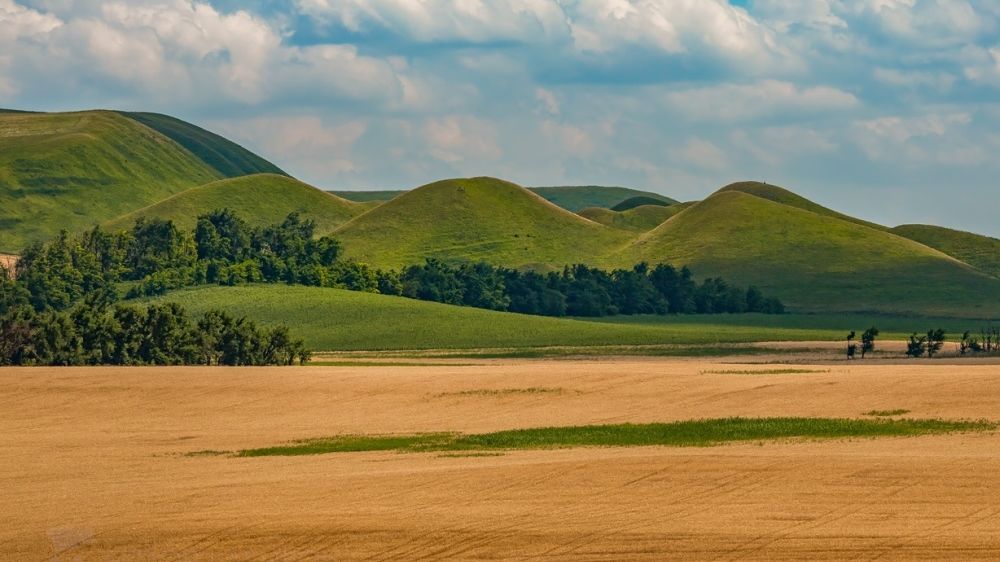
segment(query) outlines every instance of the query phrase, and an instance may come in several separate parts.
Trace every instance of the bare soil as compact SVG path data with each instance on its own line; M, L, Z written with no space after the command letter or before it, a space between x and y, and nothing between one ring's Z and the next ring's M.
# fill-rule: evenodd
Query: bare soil
M819 372L792 374L715 374L711 371L769 370L774 366L701 361L644 359L605 361L524 361L465 366L250 368L50 368L0 369L0 559L121 560L337 560L546 558L563 560L998 559L1000 551L1000 433L962 434L905 438L750 443L704 448L616 448L515 451L492 457L445 454L354 453L299 457L237 458L189 453L268 446L296 439L349 433L476 432L520 427L741 416L860 417L869 410L909 409L912 417L1000 419L1000 366L985 364L827 364L804 367Z

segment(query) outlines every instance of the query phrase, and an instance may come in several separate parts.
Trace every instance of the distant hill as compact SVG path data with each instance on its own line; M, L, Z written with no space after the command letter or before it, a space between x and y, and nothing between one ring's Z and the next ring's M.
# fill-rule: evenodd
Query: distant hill
M595 223L554 205L537 195L515 184L492 178L472 178L440 181L412 190L356 218L336 231L335 235L342 240L348 255L381 267L393 267L422 262L427 256L450 260L481 260L511 266L558 265L587 261L627 242L631 234Z
M0 251L17 253L28 243L49 238L62 229L79 230L145 206L192 187L223 178L222 174L168 137L134 120L110 111L90 111L74 113L0 113Z
M135 120L173 140L188 150L225 177L233 177L261 173L288 175L275 165L230 140L192 124L170 116L155 113L133 112L124 112L120 114Z
M885 231L769 199L732 189L725 189L683 211L604 261L611 265L626 265L640 261L688 264L699 276L722 276L733 281L756 284L768 294L775 294L794 309L816 311L864 311L1000 317L1000 282L936 250Z
M642 206L667 206L672 204L656 197L641 195L626 199L611 207L611 210L620 212L625 211Z
M931 225L903 225L890 229L893 233L916 241L950 255L994 277L1000 278L1000 239Z
M588 219L611 227L638 232L643 232L653 229L669 218L686 208L688 204L678 204L666 206L660 205L644 205L635 207L622 211L617 211L595 207L582 210L578 214Z
M575 212L591 207L609 208L630 198L640 196L663 202L667 204L676 203L673 199L654 193L619 187L589 186L561 186L557 187L532 187L526 188L549 201L565 209ZM349 200L362 202L367 201L387 201L405 192L403 189L394 191L336 191L332 193Z
M316 222L318 232L328 232L366 210L365 205L345 200L289 177L275 174L258 174L217 181L182 192L157 203L110 221L106 226L110 228L128 228L141 216L172 220L183 228L193 228L199 215L218 209L229 208L253 225L271 224L282 221L289 213L296 212Z
M670 198L656 193L621 187L595 186L557 186L553 187L534 187L528 188L553 203L570 211L577 212L589 207L595 207L610 208L627 199L639 196L648 197L670 204L678 202Z
M360 202L383 202L391 199L406 192L406 190L363 191L346 190L342 191L329 191L337 196L351 201Z

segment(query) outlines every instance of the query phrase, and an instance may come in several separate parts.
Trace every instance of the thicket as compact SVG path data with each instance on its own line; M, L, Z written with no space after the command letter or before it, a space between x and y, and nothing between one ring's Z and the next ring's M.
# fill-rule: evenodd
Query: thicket
M47 244L36 244L26 249L18 262L16 280L0 279L0 314L27 304L37 312L67 310L85 297L96 302L112 303L118 299L120 290L129 298L160 295L174 288L203 284L285 283L350 289L474 307L550 316L603 316L621 314L741 313L746 312L783 313L785 308L779 299L767 297L754 287L736 287L717 277L695 282L690 269L661 264L654 267L644 264L609 272L579 264L546 274L495 267L485 263L449 264L434 259L397 271L381 271L342 257L340 242L330 237L315 237L315 224L292 213L281 224L253 227L229 210L217 210L199 217L194 232L183 232L170 221L140 218L131 230L111 233L97 227L75 238L64 232Z
M36 312L31 307L20 307L0 316L0 365L289 365L308 361L310 354L302 342L291 337L286 326L268 330L259 328L247 318L234 318L223 312L211 311L196 319L189 318L182 307L173 303L144 307L114 306L88 301L65 311Z

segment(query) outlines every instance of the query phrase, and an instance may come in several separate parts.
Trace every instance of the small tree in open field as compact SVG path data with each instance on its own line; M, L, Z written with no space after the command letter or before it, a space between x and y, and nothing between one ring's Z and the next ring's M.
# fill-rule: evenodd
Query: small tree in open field
M940 351L944 344L946 337L945 331L941 328L934 330L930 330L927 335L926 350L928 357L933 357Z
M875 351L875 341L880 332L876 327L871 327L862 334L862 342L861 351L862 359L865 358L866 354Z
M849 360L855 358L857 349L857 345L854 341L856 336L856 332L852 330L847 336L847 357Z
M906 355L910 357L917 358L923 356L925 352L927 340L927 336L918 336L915 331L908 339Z

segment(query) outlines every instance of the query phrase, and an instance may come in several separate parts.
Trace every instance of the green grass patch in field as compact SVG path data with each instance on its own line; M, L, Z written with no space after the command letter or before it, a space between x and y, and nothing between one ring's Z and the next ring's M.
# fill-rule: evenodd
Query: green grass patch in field
M993 430L998 424L986 421L953 421L934 419L873 419L819 418L743 418L735 417L662 423L573 426L509 430L479 434L435 433L429 434L377 436L347 436L296 441L288 445L240 451L237 455L244 457L306 455L342 452L379 451L417 452L506 450L587 447L692 446L711 446L723 443L798 438L828 439L862 437L888 437Z
M873 410L863 413L867 416L880 417L889 417L903 415L911 412L907 409L893 409L891 410Z
M707 373L718 374L751 375L773 375L798 374L830 373L829 370L806 369L788 368L782 368L780 369L748 370L731 370L707 371Z

